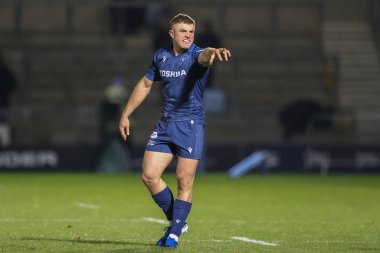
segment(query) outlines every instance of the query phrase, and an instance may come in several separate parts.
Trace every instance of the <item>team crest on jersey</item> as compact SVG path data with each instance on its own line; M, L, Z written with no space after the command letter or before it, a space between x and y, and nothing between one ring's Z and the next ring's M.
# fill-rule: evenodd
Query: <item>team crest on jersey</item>
M177 77L181 76L186 75L186 71L184 70L176 71L160 70L159 70L161 78L162 77Z

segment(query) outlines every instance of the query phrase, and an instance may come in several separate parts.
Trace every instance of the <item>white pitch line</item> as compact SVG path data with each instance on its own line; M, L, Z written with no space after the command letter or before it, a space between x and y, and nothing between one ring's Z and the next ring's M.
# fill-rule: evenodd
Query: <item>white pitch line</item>
M88 203L83 202L80 202L76 203L76 206L80 208L89 209L96 209L100 208L96 205Z
M230 237L231 239L238 240L246 242L256 243L257 244L267 246L277 246L277 244L276 243L272 243L258 240L246 238L247 237Z
M149 217L143 217L142 219L145 221L157 223L162 224L168 224L168 221L160 219Z

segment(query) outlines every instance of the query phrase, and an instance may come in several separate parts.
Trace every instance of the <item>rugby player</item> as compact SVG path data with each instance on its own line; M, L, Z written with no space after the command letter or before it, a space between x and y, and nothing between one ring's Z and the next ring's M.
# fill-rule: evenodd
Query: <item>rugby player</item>
M173 43L166 48L160 48L154 54L152 62L145 75L139 80L124 109L119 124L119 129L124 140L130 135L130 124L129 117L148 95L154 82L161 81L163 92L163 109L162 116L146 145L142 167L142 179L157 204L165 214L170 225L162 238L157 241L158 246L177 248L179 236L188 230L186 221L192 206L192 189L196 171L202 151L204 139L204 112L202 106L203 91L208 77L209 69L215 60L226 61L232 56L227 48L199 48L194 44L195 22L190 16L181 13L171 18L169 33ZM161 175L175 156L177 156L176 172L178 192L176 199L174 199L172 192L166 182L162 180Z

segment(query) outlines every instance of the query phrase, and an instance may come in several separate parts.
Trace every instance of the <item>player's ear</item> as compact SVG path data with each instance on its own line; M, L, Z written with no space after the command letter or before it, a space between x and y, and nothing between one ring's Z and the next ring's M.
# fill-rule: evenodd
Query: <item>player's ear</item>
M173 30L169 30L169 34L172 39L174 39L174 31Z

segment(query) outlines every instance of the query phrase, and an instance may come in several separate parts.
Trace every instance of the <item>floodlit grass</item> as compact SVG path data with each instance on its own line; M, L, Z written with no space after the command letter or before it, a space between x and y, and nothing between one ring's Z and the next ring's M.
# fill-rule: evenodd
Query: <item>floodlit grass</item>
M197 178L195 182L193 208L188 221L190 227L189 233L180 238L180 245L176 252L305 252L380 252L380 175L334 175L323 177L316 175L250 175L238 180L232 180L223 174L209 174ZM2 173L0 177L0 252L22 253L27 252L166 252L174 250L156 247L154 242L161 237L165 225L144 220L144 217L165 219L160 209L156 206L141 182L138 175L130 174L105 175L99 174L14 174ZM245 237L252 240L275 244L270 246L236 240L230 237ZM166 180L173 188L175 184L174 175L167 175Z

